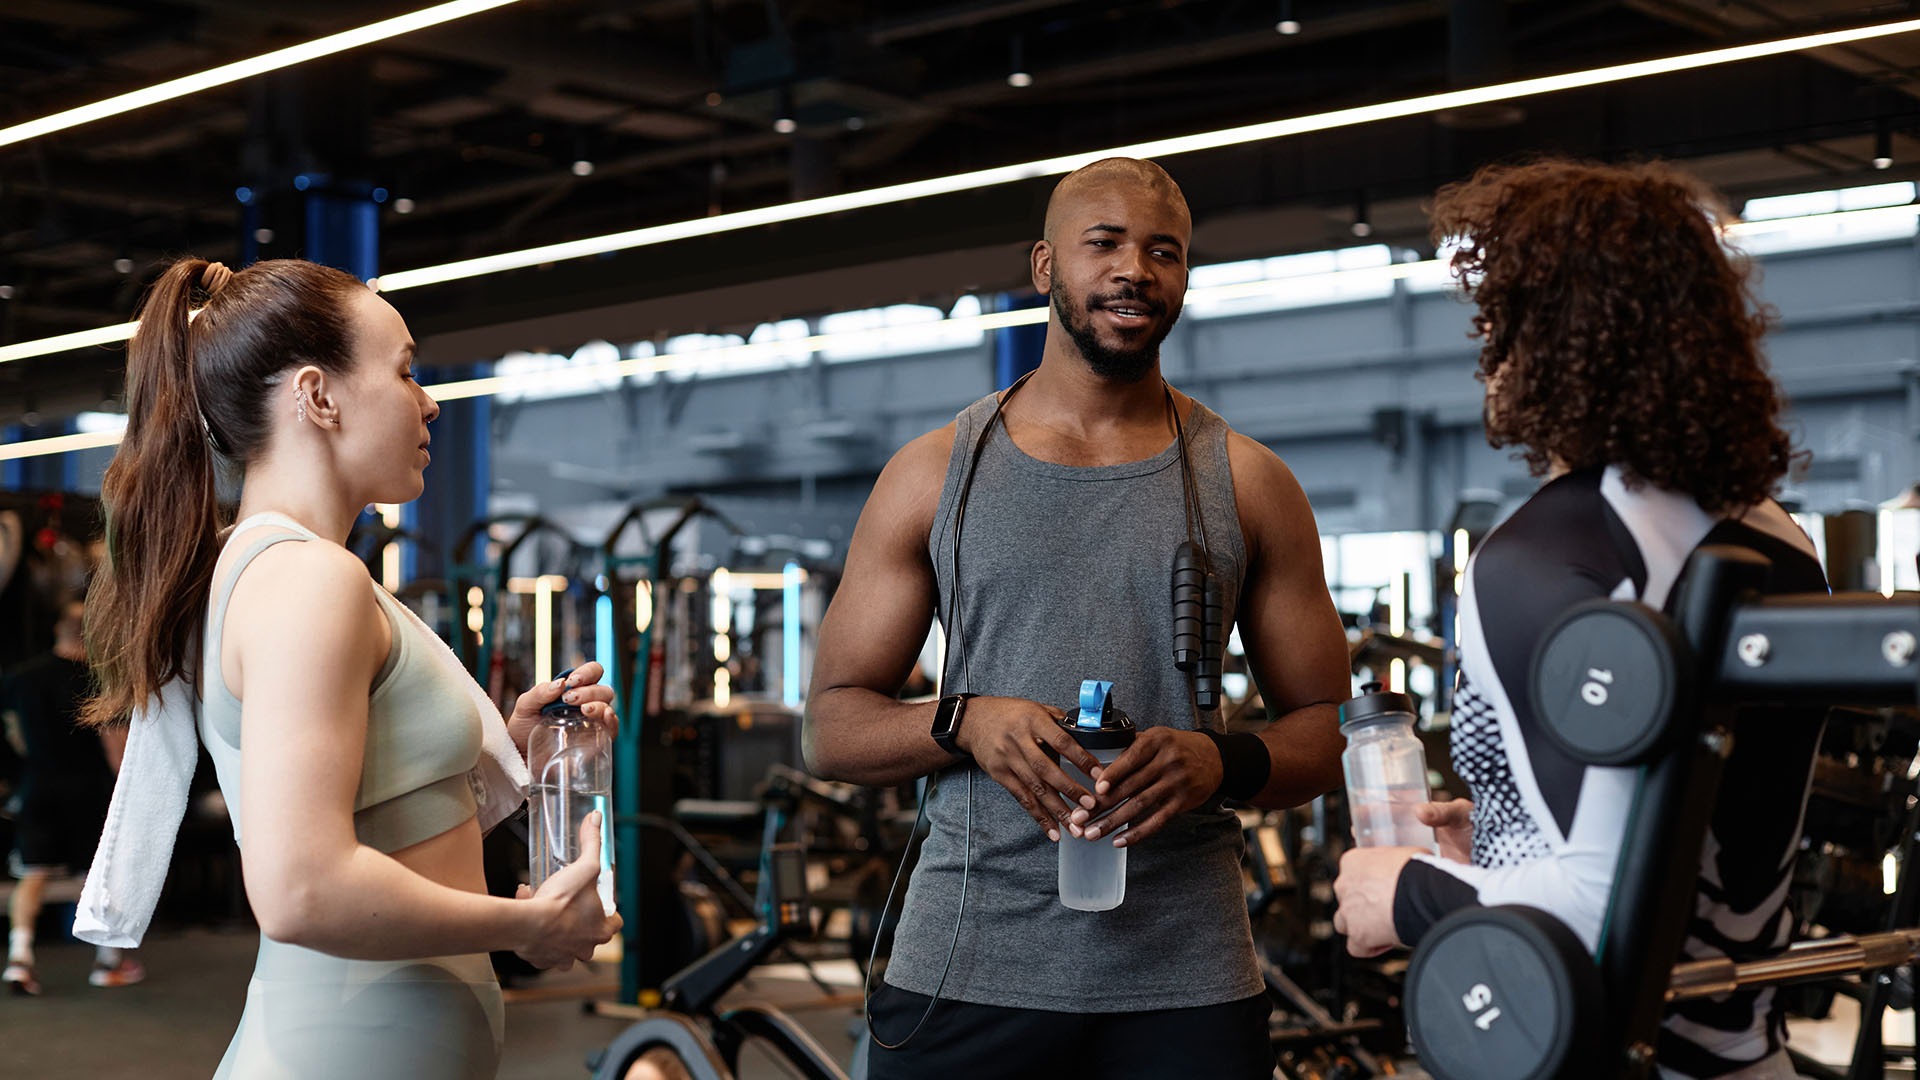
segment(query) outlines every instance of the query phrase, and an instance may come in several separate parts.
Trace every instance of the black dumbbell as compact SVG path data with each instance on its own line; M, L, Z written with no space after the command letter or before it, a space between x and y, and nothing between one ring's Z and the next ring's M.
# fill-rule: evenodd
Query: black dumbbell
M1602 1025L1602 996L1597 968L1590 954L1566 924L1536 908L1515 905L1466 909L1444 918L1422 941L1407 972L1403 998L1409 1040L1422 1065L1438 1080L1537 1080L1608 1075L1593 1056Z
M1550 738L1576 759L1598 765L1624 765L1646 761L1666 745L1676 726L1672 721L1689 688L1686 680L1693 667L1683 638L1670 620L1642 604L1597 600L1573 608L1549 628L1535 653L1531 684L1534 708Z

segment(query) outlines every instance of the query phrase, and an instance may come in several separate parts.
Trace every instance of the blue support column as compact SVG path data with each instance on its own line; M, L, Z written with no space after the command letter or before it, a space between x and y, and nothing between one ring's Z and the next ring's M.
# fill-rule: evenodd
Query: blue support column
M12 459L0 464L0 490L19 491L29 490L71 492L78 487L78 462L74 453L65 453L21 459ZM74 425L68 419L35 426L9 425L1 432L0 443L55 437L74 433Z
M313 191L308 194L305 209L305 256L308 260L345 270L366 281L378 274L379 207L370 196Z
M444 578L449 575L453 546L464 529L487 512L490 483L490 398L482 397L445 402L440 417L430 426L433 461L426 474L426 487L422 497L403 508L403 526L423 537L406 572L408 577ZM488 376L491 364L478 364L420 371L423 381L431 375L441 382Z
M1046 335L1045 322L1033 325L1004 328L994 332L995 356L994 388L1005 388L1023 375L1038 368L1043 354ZM1036 294L1001 294L996 297L995 311L1002 312L1045 306L1049 298Z
M11 459L0 463L0 490L11 491L19 491L25 488L25 473L26 459ZM18 425L9 425L0 429L0 444L12 444L25 438L26 429Z

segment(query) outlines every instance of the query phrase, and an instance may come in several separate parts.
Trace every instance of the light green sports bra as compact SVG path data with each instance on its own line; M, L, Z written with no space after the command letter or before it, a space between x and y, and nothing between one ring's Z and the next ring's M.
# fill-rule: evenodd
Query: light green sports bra
M370 579L369 583L391 628L392 644L369 696L367 731L361 778L354 805L354 825L359 842L388 853L443 833L476 815L478 802L469 777L482 750L482 720L467 687L455 681L456 673L433 657L434 642L418 639L427 632L398 608L398 601ZM229 691L220 668L221 634L231 593L241 574L259 554L277 543L318 540L318 536L279 514L261 514L240 523L227 542L231 545L245 533L264 529L239 551L224 582L215 583L203 637L199 732L212 757L239 843L241 702Z

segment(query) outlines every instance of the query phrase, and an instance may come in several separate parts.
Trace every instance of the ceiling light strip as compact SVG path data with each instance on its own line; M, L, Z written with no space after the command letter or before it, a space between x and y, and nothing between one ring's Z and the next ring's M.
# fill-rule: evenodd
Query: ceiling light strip
M129 340L138 326L137 321L120 324L8 345L0 346L0 363L91 346L111 344Z
M916 331L985 331L1046 322L1049 308L1042 306L920 323L810 336L786 341L747 343L694 352L634 358L560 370L481 378L429 385L425 388L439 402L485 397L516 390L576 384L586 390L599 383L641 375L695 374L730 361L773 354L812 353ZM1446 260L1434 259L1287 278L1264 279L1188 290L1186 303L1218 302L1257 296L1283 295L1296 284L1361 284L1373 279L1388 280L1407 278L1444 265ZM1837 227L1920 216L1920 203L1747 222L1732 221L1722 231L1731 241L1808 222L1830 223ZM116 445L124 433L113 431L27 440L0 447L0 462ZM102 335L100 341L124 340L136 323L66 336ZM76 347L97 342L76 341L64 347Z
M641 374L696 372L716 361L782 352L815 351L923 328L985 331L1045 322L1047 308L1035 307L915 324L812 336L785 341L752 343L662 357L635 358L593 366L515 376L498 376L431 385L427 388L438 401L460 400L552 383L556 379L590 385L599 381ZM1302 281L1356 283L1368 277L1404 278L1442 264L1442 260L1427 260L1290 278L1272 278L1189 290L1187 302L1221 301L1285 292L1289 285ZM1920 203L1745 222L1733 220L1722 231L1732 241L1816 222L1840 228L1920 216ZM0 348L0 361L129 339L137 326L135 322ZM111 441L83 446L63 443L80 435L27 441L0 448L0 460L113 444L118 436L106 432ZM44 450L21 452L21 448L47 446Z
M24 441L0 446L0 461L11 460L56 454L117 445L121 440L124 433L120 430L51 437Z
M828 349L882 343L890 336L920 332L981 332L1047 322L1050 308L1041 306L933 321L809 336L786 341L745 343L693 352L634 358L563 369L433 384L423 387L439 402L476 398L525 389L544 390L578 384L584 391L604 382L640 375L690 375L737 360L766 355L808 355ZM1290 286L1306 283L1321 285L1333 282L1352 284L1402 278L1442 264L1439 259L1232 284L1189 290L1187 303L1235 299L1249 296L1284 294ZM124 432L111 431L28 440L0 446L0 461L116 445Z
M512 4L521 0L455 0L182 77L0 130L0 146L10 145L252 77Z
M381 291L391 292L554 262L926 197L972 190L1068 172L1098 159L1115 156L1157 158L1640 78L1920 31L1920 18L1822 33L1454 91L1092 151L631 230L387 274L375 279Z
M1091 161L1110 156L1166 156L1527 96L1854 42L1920 30L1920 18L1494 85L1095 151L644 228L382 275L372 282L380 291L391 292L547 263L913 199L1064 173ZM0 363L98 343L79 339L77 334L0 346ZM92 332L118 335L100 341L126 340L134 324ZM512 0L488 0L489 7Z

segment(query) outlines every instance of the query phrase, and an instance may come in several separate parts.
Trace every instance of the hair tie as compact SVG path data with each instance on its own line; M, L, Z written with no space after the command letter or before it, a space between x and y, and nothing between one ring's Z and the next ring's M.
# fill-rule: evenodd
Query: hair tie
M227 453L224 445L212 427L202 410L199 414L199 418L207 444L216 453L223 456Z
M202 288L210 299L221 291L234 276L234 272L222 263L215 261L207 264L203 269L200 276Z

